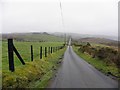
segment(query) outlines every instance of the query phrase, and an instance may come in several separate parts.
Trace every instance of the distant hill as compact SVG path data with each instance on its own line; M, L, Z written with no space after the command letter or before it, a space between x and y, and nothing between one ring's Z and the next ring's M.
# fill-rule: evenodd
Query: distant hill
M102 38L113 40L114 40L118 41L118 37L116 36L102 35L92 35L86 34L72 33L66 33L67 34L65 35L70 36L74 39L86 38L89 37ZM57 32L51 34L54 34L52 35L64 36L65 34L65 33Z
M99 44L104 44L112 46L117 46L118 45L118 41L108 39L104 38L97 38L93 37L89 37L87 38L82 38L77 41L80 42L87 42Z
M9 38L13 38L14 40L21 41L33 41L46 42L44 41L49 42L54 42L58 41L59 42L63 42L64 40L64 38L62 37L49 34L46 32L40 32L42 33L37 32L34 32L30 33L18 33L6 34L2 34L2 40L7 40Z

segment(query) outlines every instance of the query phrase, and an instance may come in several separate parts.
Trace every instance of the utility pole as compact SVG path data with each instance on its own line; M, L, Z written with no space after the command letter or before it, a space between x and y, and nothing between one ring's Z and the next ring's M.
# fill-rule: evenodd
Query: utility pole
M66 46L66 35L65 33L64 39L64 43Z

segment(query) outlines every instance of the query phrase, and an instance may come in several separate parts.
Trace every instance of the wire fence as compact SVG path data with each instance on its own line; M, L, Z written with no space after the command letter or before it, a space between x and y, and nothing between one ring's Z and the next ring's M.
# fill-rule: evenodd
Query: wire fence
M13 72L15 71L14 60L14 51L16 55L23 65L25 65L25 63L23 59L18 51L15 47L13 43L13 39L8 39L8 53L9 65L9 69L12 73ZM41 60L43 57L47 57L48 55L53 53L59 50L64 48L65 46L64 44L63 46L49 47L44 47L40 46L39 49L39 56ZM29 46L31 47L31 61L35 60L34 59L34 54L33 49L34 51L33 45Z

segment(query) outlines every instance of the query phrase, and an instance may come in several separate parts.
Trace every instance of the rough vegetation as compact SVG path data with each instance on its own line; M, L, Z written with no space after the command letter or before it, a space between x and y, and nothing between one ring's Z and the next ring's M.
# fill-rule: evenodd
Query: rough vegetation
M119 78L120 78L120 72L119 74L118 69L120 65L119 54L118 50L113 49L113 48L100 46L98 47L93 47L88 41L85 45L85 42L84 44L82 43L78 45L79 44L75 44L76 48L75 50L79 55L90 63L97 68L102 71L106 73L106 74L110 74L115 76Z
M89 38L85 37L87 38L82 38L76 41L79 43L90 42L91 43L98 44L102 44L110 46L118 46L118 41L104 38L99 38L95 37L97 38L93 37L87 37Z
M108 47L100 47L102 48L98 47L100 48L95 48L90 45L90 43L85 44L87 45L81 45L79 49L79 51L81 51L83 53L87 53L93 57L94 58L98 58L105 61L107 65L108 64L113 64L113 63L119 66L120 64L117 62L119 61L118 56L118 51Z

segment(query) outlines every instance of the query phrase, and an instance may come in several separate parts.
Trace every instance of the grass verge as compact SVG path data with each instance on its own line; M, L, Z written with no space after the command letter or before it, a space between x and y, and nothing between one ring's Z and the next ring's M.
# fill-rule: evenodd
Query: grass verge
M114 65L107 65L104 61L97 58L93 58L89 55L88 54L82 53L79 51L78 50L79 47L77 47L73 46L74 51L78 54L76 55L78 55L86 61L92 65L97 69L107 75L111 75L115 77L117 78L115 79L120 79L120 73L118 71L118 67Z
M64 49L62 49L52 54L48 55L49 56L45 58L45 57L41 60L39 60L39 57L34 60L33 62L26 62L26 65L22 65L21 67L16 68L16 71L15 72L11 72L7 70L3 70L2 74L3 74L2 76L3 80L2 85L3 83L3 88L43 88L47 87L48 83L48 82L52 77L56 68L58 67L58 62L60 62L60 59L61 57L64 53L66 49L65 47Z

